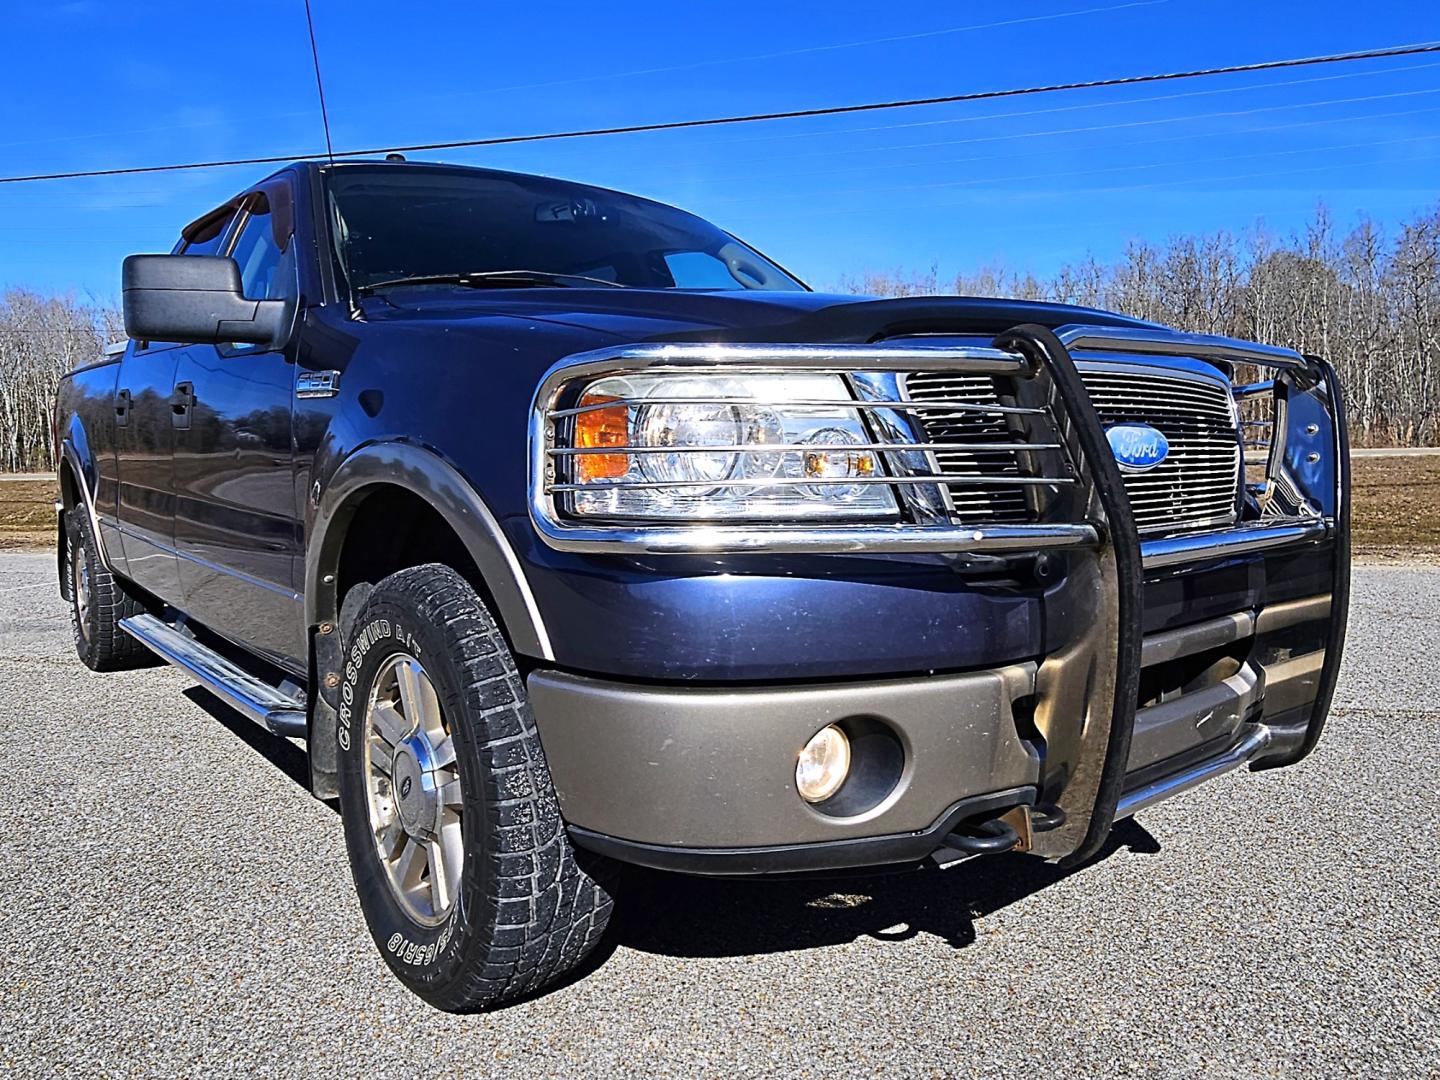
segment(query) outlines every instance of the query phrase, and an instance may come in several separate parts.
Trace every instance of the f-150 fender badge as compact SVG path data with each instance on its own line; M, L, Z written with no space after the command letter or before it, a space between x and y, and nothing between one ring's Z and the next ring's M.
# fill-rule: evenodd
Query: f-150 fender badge
M1114 455L1121 468L1128 471L1142 472L1156 467L1166 459L1170 447L1166 436L1154 427L1144 424L1115 424L1106 429L1107 439Z
M333 397L338 394L340 385L340 372L332 370L299 372L295 384L295 396L300 399L316 399Z

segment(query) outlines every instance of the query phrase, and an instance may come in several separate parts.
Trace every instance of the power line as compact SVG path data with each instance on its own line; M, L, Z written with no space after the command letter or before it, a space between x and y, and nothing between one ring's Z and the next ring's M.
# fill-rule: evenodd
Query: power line
M1440 113L1440 105L1396 111L1370 113L1242 128L1232 131L1152 137L1115 143L1098 144L1079 148L1085 150L1149 147L1162 143L1255 134L1276 131L1285 131L1344 123L1354 123ZM888 161L880 165L869 165L839 169L827 167L823 173L828 177L856 173L939 165L944 166L964 165L993 161L1011 161L1017 156L1014 151L1004 153L941 159L937 161ZM17 238L10 234L24 230L42 232L50 236L61 230L80 232L93 236L100 233L104 227L91 224L61 224L57 225L27 224L0 224L0 233L7 243L33 242L25 238ZM1117 124L1091 128L1054 129L1049 131L1012 133L983 139L961 141L976 142L1023 139L1034 137L1060 136L1134 126L1134 124ZM1262 156L1320 153L1329 150L1412 141L1440 136L1420 136L1413 138L1392 139L1376 142L1352 143L1339 146L1302 147L1297 149L1271 152ZM1200 164L1238 159L1234 156L1217 157L1208 156L1194 161L1148 163L1133 163L1125 168L1138 170ZM1037 176L1003 177L978 177L965 182L970 184L1073 176L1087 174L1051 171ZM1156 121L1144 121L1138 123L1149 124L1235 116L1245 113L1212 112L1196 114ZM799 172L769 173L768 179L802 179L814 174L803 169ZM709 200L707 205L753 202L753 196L740 197L725 197ZM951 186L944 184L921 184L896 187L867 188L862 190L885 192L921 187ZM68 204L29 204L24 209L76 209ZM121 235L133 235L133 226L117 226L111 231ZM799 197L788 191L765 196L769 199L782 199ZM170 226L168 222L157 222L145 227L167 231ZM830 195L861 193L861 188L839 191L829 190ZM1294 108L1333 103L1318 102L1278 107ZM1439 89L1406 93L1440 94ZM149 208L150 204L135 204L134 208ZM1275 106L1247 112L1271 111ZM1340 101L1366 100L1370 98L1340 99ZM105 206L106 211L117 207ZM55 242L65 242L63 237Z
M1171 0L1137 0L1107 6L966 25L916 33L864 39L785 50L777 52L713 58L682 64L622 71L608 71L543 82L485 87L435 94L413 95L398 99L391 94L386 100L392 104L414 104L565 86L650 75L676 73L701 68L724 66L865 47L1100 14L1164 4ZM138 129L111 130L2 142L0 147L24 146L191 129L236 126L233 120L210 120ZM249 115L245 121L253 125L274 120L308 115L307 110Z
M984 113L948 118L906 122L891 121L881 124L744 137L706 143L712 149L753 143L834 137L840 135L1000 121L1103 109L1124 108L1193 98L1270 91L1280 88L1393 75L1400 73L1440 68L1440 60L1423 63L1222 87L1218 87L1142 97L1120 98L1015 111ZM938 141L810 152L810 156L827 156L951 145L969 140L946 140ZM100 210L144 208L155 204L117 204L93 205L25 203L23 208ZM1305 107L1361 101L1372 98L1351 97L1297 105L1292 107ZM726 165L773 162L773 157L741 159L726 157ZM127 195L138 196L166 194L159 189L127 189ZM1215 113L1191 114L1181 119L1208 118L1227 115L1243 115L1256 109L1237 114ZM1103 130L1098 127L1055 129L1055 133ZM1351 119L1362 120L1408 113L1362 115ZM1305 121L1283 126L1305 126L1316 121ZM169 129L137 129L123 134ZM1029 137L1033 133L1019 132L1011 138ZM1320 123L1341 122L1348 118L1341 117ZM22 143L0 143L1 148ZM1277 130L1249 128L1243 131ZM297 117L305 113L282 114ZM182 129L197 125L177 125Z
M1269 151L1257 154L1208 155L1200 159L1146 163L1134 162L1114 168L1004 176L979 176L960 181L881 186L858 189L827 190L828 195L844 195L924 189L975 186L995 183L1085 176L1099 173L1150 170L1265 157L1321 153L1342 149L1401 144L1440 138L1438 134ZM1273 131L1412 116L1440 112L1440 105L1423 108L1340 117L1239 129L1239 131L1142 139L1104 145L1105 149L1153 146L1160 143L1211 137L1254 134ZM880 166L825 170L825 176L927 165L958 165L1000 160L1014 160L1014 152L953 158L935 162L888 162ZM38 225L0 225L6 243L24 243L33 241L8 235L20 230L32 230L52 234L61 228L93 235L101 231L99 226L81 224L50 226ZM755 195L709 199L706 206L753 203ZM1023 138L1031 135L1064 135L1092 129L1063 129L1055 131L1019 134L996 138ZM766 202L801 197L788 190L763 196ZM782 180L810 176L804 171L771 175ZM1182 120L1234 115L1230 113L1212 113L1176 118ZM132 232L131 227L116 227L115 231L123 236ZM165 232L168 226L159 222L153 227ZM1191 179L1202 182L1208 178L1198 174ZM1426 93L1440 93L1440 88Z
M1160 126L1214 119L1221 119L1399 98L1440 94L1440 87L1430 89L1261 106L1238 110L1219 110L1146 119L1034 130L1006 130L995 134L900 144L892 143L807 152L804 159L808 164L820 159L893 152L899 150L927 150L945 147L989 143L1005 143L1035 139ZM874 168L904 168L953 162L900 161L891 158L881 165L844 169L825 167L826 176L841 172L865 171ZM723 165L770 164L774 157L762 158L728 158ZM1339 122L1373 118L1339 116L1324 122ZM1314 122L1297 121L1287 126L1298 127ZM712 174L724 178L723 171ZM806 172L787 175L810 175ZM1183 137L1200 137L1193 133Z
M791 119L810 118L1007 98L1065 91L1137 85L1207 77L1440 52L1440 42L1425 42L1379 49L1170 72L882 102L587 129L359 149L342 151L342 158L520 144L547 141L704 128ZM332 158L331 152L307 153L161 165L0 177L0 183L12 183L168 172Z
M769 142L831 137L848 134L895 131L912 128L936 127L1103 109L1130 107L1191 98L1275 90L1281 88L1380 76L1440 67L1440 62L1432 62L1272 81L1224 87L1216 87L1140 97L1128 97L1004 112L991 112L904 122L892 120L880 124L783 133L726 140L717 145L728 146L751 142Z
M314 71L325 137L326 153L330 162L334 161L333 147L323 85L314 29L310 0L304 0L305 10Z

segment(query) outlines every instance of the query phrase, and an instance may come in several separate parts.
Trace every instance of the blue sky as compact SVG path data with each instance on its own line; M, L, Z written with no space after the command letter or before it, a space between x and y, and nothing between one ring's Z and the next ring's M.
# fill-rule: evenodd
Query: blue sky
M943 275L992 263L1045 274L1087 252L1109 259L1130 240L1265 224L1280 233L1301 226L1322 200L1342 226L1363 211L1388 225L1440 202L1440 55L1165 84L713 129L444 152L442 160L545 173L626 189L687 207L749 240L819 287L860 271L939 266ZM1440 4L1428 2L1240 2L1232 0L1044 0L919 4L751 2L482 3L475 0L312 0L336 148L446 140L926 96L1238 63L1440 39ZM253 0L245 4L77 2L10 4L6 63L0 71L0 175L323 150L302 0ZM176 174L0 186L0 282L114 300L124 254L169 248L180 226L269 170L255 166Z

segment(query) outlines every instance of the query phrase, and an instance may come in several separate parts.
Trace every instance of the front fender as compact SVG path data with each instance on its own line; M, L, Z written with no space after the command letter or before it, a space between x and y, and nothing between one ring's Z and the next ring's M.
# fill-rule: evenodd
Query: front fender
M306 554L305 583L306 621L309 626L335 622L338 616L336 570L346 530L368 487L383 484L403 487L419 496L435 509L458 535L483 578L516 652L536 658L554 660L551 642L523 568L492 512L462 472L435 452L410 443L393 441L365 444L351 453L332 473L316 508Z

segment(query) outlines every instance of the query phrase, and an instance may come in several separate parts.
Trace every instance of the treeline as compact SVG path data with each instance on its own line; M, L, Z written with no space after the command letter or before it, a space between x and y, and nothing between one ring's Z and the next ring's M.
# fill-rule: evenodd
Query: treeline
M1065 266L1050 279L993 266L942 280L936 271L869 273L842 281L842 290L867 295L894 296L946 293L1040 299L1108 309L1192 331L1227 335L1292 347L1326 356L1336 364L1347 392L1352 436L1357 443L1373 445L1432 445L1440 434L1440 207L1401 225L1391 236L1367 219L1342 234L1322 208L1303 231L1282 238L1258 227L1242 235L1177 236L1160 246L1133 241L1118 260L1106 264L1090 258Z
M1387 234L1368 219L1341 233L1322 209L1302 232L1280 238L1260 227L1245 233L1174 237L1161 246L1133 241L1118 260L1106 264L1091 258L1064 267L1050 279L994 266L942 280L937 271L870 273L842 280L841 291L880 296L955 294L1043 299L1113 310L1185 329L1285 345L1327 356L1338 366L1348 393L1352 436L1359 445L1420 445L1440 442L1440 207ZM119 311L100 304L12 289L0 294L0 471L53 470L50 423L57 382L63 373L100 355L106 343L124 336Z
M29 290L11 289L0 294L0 471L51 471L54 467L51 428L56 390L60 377L74 366L99 358L106 343L123 336L120 312L103 306L78 302L70 297L43 296Z

